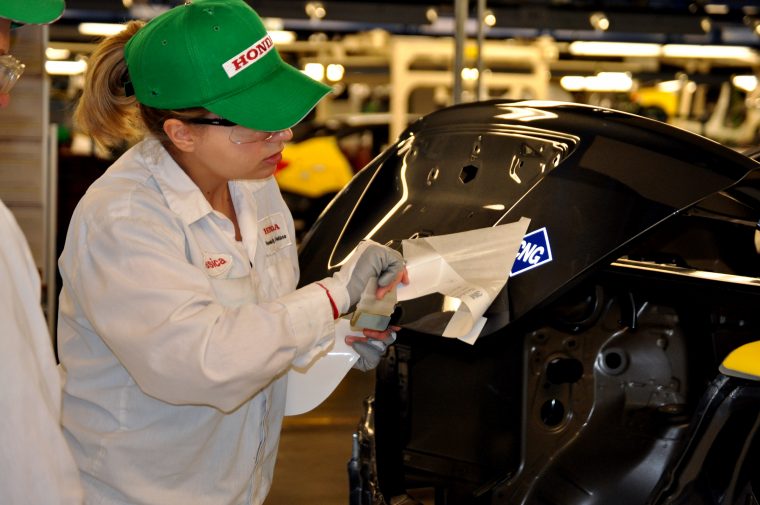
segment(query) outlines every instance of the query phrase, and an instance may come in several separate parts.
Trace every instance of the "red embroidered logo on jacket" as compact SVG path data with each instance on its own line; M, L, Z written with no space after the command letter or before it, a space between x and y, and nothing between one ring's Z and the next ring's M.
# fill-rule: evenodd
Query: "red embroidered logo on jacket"
M222 267L222 266L227 264L227 261L223 258L216 258L214 259L210 259L206 260L205 265L207 269L212 269Z
M213 253L204 253L203 264L208 275L212 277L219 277L224 275L229 272L232 266L233 260L231 255L223 253Z
M274 224L266 226L263 229L264 234L267 235L280 230L279 224L275 223Z

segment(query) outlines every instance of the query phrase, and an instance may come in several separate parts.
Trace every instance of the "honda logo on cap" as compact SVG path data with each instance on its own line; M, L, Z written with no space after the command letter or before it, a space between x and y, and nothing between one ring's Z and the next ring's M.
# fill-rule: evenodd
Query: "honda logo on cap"
M264 37L223 64L223 67L229 78L233 77L253 63L260 59L273 49L273 41L268 33Z

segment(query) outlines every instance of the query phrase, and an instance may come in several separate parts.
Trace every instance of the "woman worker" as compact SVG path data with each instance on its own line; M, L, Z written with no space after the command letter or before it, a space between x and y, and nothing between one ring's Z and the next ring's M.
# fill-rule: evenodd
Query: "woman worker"
M379 275L380 297L406 276L401 255L376 243L363 242L335 276L297 290L298 270L293 222L272 176L293 126L330 90L281 61L258 15L242 0L196 0L166 12L145 25L132 21L122 33L104 41L90 62L86 87L76 114L79 125L105 146L119 144L145 128L148 135L123 155L90 188L75 210L59 265L63 278L58 331L60 360L67 373L62 422L80 471L88 504L188 505L261 504L270 488L283 413L289 366L306 364L334 340L334 320L357 302L370 279ZM389 332L366 332L367 338L387 339ZM359 353L375 349L366 343Z

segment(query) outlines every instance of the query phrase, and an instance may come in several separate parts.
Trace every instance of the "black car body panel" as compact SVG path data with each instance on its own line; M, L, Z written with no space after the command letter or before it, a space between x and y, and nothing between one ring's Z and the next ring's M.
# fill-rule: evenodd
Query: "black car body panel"
M622 247L652 227L702 199L731 186L757 167L756 162L706 139L642 117L594 107L567 104L531 102L506 103L495 101L444 109L415 122L394 145L367 166L331 204L328 212L318 221L304 241L301 253L304 284L317 279L342 262L360 240L368 238L381 243L396 243L408 238L451 233L515 221L524 216L531 218L530 231L546 228L553 257L552 261L513 277L499 300L494 303L485 333L491 333L562 292L562 288L580 277L594 266L617 256ZM431 297L419 302L405 302L402 324L435 311L441 297Z
M404 328L377 370L376 390L358 434L352 477L352 505L380 505L413 500L415 490L431 490L436 504L608 505L725 504L756 503L760 486L760 395L752 381L727 380L717 372L721 360L737 346L760 338L760 239L760 165L750 157L674 127L625 113L575 104L493 101L452 107L434 113L411 125L396 143L374 160L332 201L301 245L302 283L318 280L336 269L360 240L368 238L396 247L403 239L452 233L530 218L529 234L545 228L552 258L514 275L486 314L489 321L474 346L417 330L416 321L443 312L443 297L434 295L403 302L395 317Z

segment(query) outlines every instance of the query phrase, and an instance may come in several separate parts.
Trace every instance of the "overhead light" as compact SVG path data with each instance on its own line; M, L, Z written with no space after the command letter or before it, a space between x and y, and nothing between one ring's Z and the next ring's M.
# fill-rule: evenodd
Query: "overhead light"
M296 39L296 33L292 31L278 30L272 30L268 32L274 44L286 44L294 42Z
M87 64L85 60L79 60L75 61L45 61L45 69L48 74L53 75L76 75L83 74L87 68Z
M707 4L703 7L706 13L712 15L724 15L729 13L730 9L728 5L722 4Z
M710 33L712 30L712 21L708 18L706 17L701 19L700 23L700 27L704 33Z
M733 59L751 62L757 61L757 53L749 47L741 46L698 45L678 44L665 44L662 49L662 53L663 57L682 58L728 59Z
M282 18L267 17L262 19L265 27L268 31L280 30L284 30L284 22Z
M483 17L483 23L487 26L491 27L495 26L496 22L496 17L492 10L486 10Z
M427 19L429 23L433 24L434 23L438 20L438 10L432 7L429 7L426 11L426 19Z
M560 79L560 84L566 91L585 91L608 92L627 92L631 90L633 86L633 81L630 74L622 72L601 72L592 76L565 76Z
M474 81L478 80L479 72L477 68L466 67L462 69L461 74L463 80L468 81Z
M65 60L69 58L71 54L70 50L62 48L57 48L47 47L45 53L46 59L51 60Z
M585 90L585 76L567 75L560 78L560 84L562 88L568 91L580 91Z
M758 81L756 75L737 75L732 78L732 82L734 86L748 93L750 93L757 88Z
M585 56L622 56L655 57L660 55L661 45L653 43L636 43L614 42L576 41L569 44L569 52L574 55Z
M683 88L684 84L681 80L675 79L674 80L664 81L657 83L656 88L660 91L670 93L674 93L679 91Z
M321 2L308 2L305 7L306 13L310 20L319 20L323 19L326 15L326 9Z
M608 17L602 12L595 12L590 15L589 21L593 29L599 31L607 31L610 27L610 22Z
M326 76L328 80L333 82L337 82L342 80L345 73L345 69L343 65L339 64L329 64L326 69Z
M315 80L320 81L324 78L325 74L325 69L323 65L318 63L306 63L303 72L310 77Z
M79 34L93 36L111 36L120 32L125 28L125 24L101 23L95 23L88 22L84 23L80 23L78 27Z
M328 39L327 35L323 32L312 32L308 37L308 41L311 43L316 43L314 44L326 42Z

